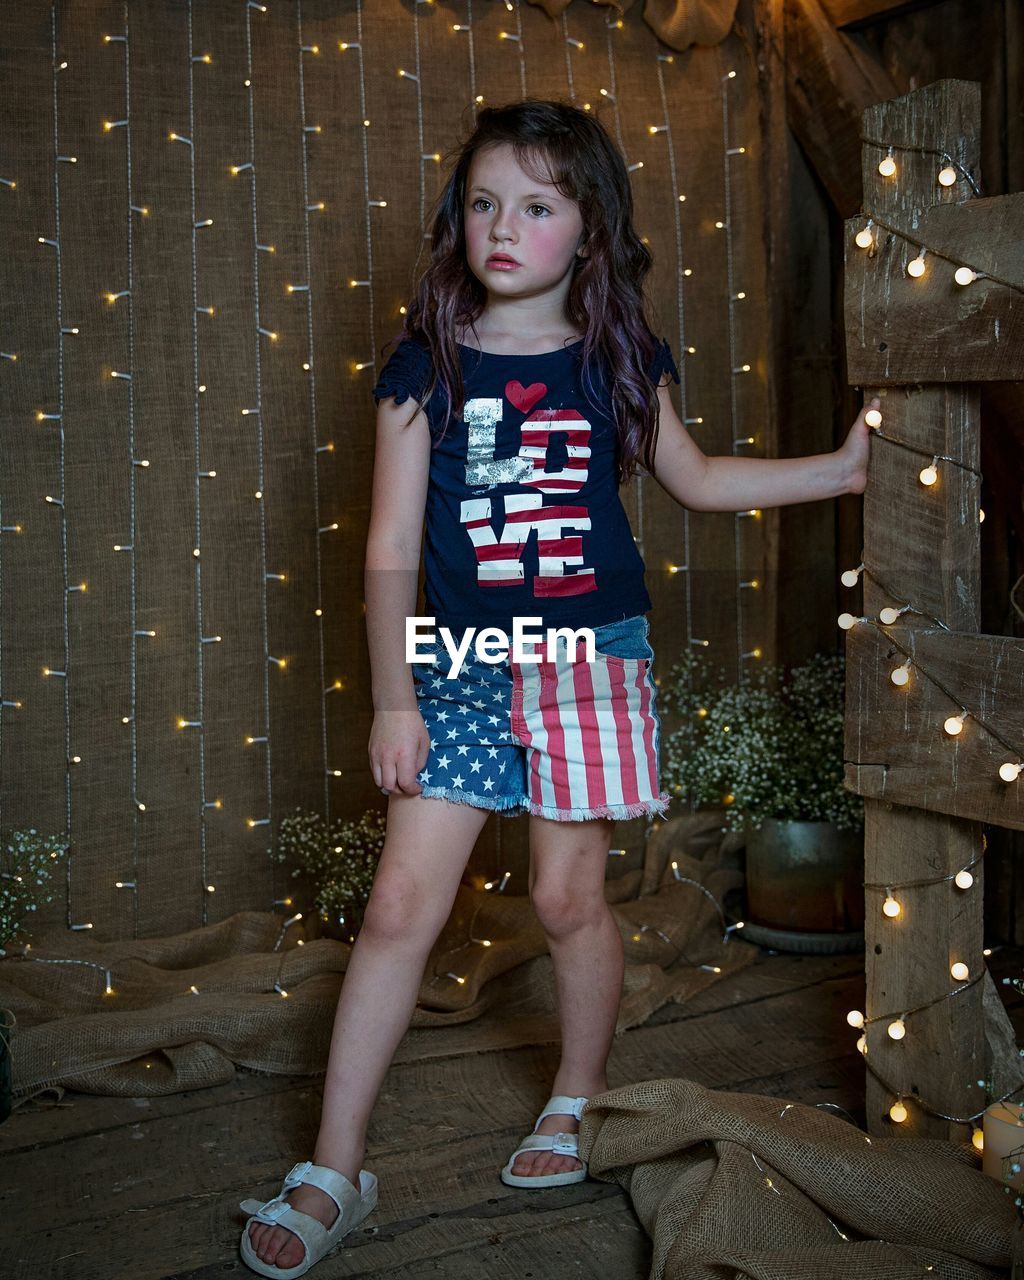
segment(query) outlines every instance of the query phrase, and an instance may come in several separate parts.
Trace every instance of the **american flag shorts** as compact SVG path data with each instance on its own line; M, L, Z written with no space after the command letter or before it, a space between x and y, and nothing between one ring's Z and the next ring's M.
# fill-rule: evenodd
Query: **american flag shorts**
M447 652L441 644L427 650L428 661L412 665L419 708L431 740L427 761L417 777L422 795L492 809L505 816L527 813L568 822L602 817L621 819L666 812L671 797L659 788L660 728L646 616L642 615L594 628L595 660L587 663L582 639L571 662L564 638L549 651L542 641L525 649L540 653L542 661L484 663L470 649L458 674L453 677Z

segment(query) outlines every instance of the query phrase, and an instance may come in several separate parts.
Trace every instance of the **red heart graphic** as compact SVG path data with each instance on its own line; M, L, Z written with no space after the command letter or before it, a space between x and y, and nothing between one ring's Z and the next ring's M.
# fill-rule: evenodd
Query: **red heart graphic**
M507 384L505 390L506 396L511 403L524 414L528 414L533 407L548 392L545 384L537 382L525 388L518 380L510 380Z

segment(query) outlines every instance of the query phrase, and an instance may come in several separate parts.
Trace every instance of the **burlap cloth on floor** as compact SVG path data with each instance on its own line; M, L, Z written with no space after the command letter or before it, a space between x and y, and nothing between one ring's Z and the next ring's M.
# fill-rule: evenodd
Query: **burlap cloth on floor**
M688 1079L659 1079L616 1089L593 1097L581 1117L580 1153L593 1177L622 1185L653 1242L652 1280L903 1280L928 1274L948 1280L1004 1280L1011 1258L1011 1240L1017 1238L1013 1205L998 1183L981 1172L979 1155L969 1146L939 1140L871 1138L832 1112L767 1096L711 1090Z
M283 917L265 912L241 912L217 924L172 937L106 942L56 927L35 932L28 952L0 959L0 1008L12 1009L17 1021L11 1040L15 1107L54 1085L90 1093L133 1096L168 1094L228 1082L238 1067L266 1073L317 1074L326 1069L335 1007L352 947L333 939L308 936L302 921L283 930ZM739 837L721 832L720 817L705 812L652 826L642 867L607 882L606 891L624 943L626 967L617 1031L638 1025L666 1002L684 1000L719 977L751 962L757 948L725 934L718 906L728 890L743 884L736 855ZM527 898L477 890L463 884L449 920L429 958L411 1025L394 1061L556 1041L559 1036L554 982L546 940ZM108 971L113 994L105 994Z

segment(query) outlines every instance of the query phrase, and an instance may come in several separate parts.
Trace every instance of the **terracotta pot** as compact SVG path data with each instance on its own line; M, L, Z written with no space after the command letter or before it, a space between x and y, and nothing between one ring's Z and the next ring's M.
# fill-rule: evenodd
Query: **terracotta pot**
M833 823L767 819L759 830L749 829L746 838L746 895L749 918L755 923L782 929L817 932L850 932L864 928L863 832L840 831Z

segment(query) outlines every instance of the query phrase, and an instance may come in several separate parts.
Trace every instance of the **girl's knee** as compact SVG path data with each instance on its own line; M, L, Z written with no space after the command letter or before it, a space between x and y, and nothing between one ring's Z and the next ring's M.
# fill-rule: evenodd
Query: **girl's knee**
M597 921L607 909L603 894L599 898L583 895L569 883L546 884L539 880L531 888L530 896L533 909L547 936L559 937L576 931Z
M429 948L435 940L443 922L437 925L435 913L424 900L414 884L394 877L382 877L379 873L373 884L363 917L362 932L381 942Z

